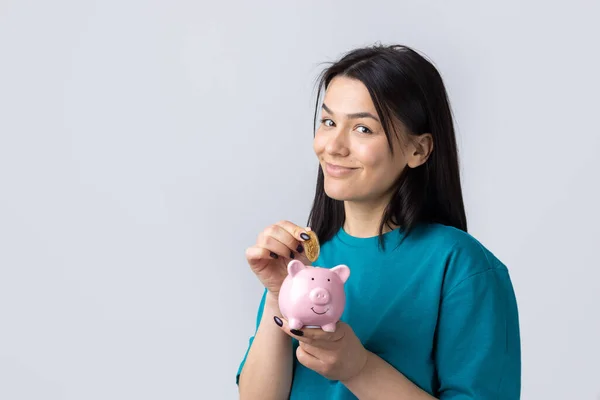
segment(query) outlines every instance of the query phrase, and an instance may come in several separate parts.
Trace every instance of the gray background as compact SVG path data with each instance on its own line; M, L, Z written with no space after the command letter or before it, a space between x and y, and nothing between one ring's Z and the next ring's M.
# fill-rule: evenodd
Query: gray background
M355 1L221 2L213 6L194 1L0 1L0 399L237 399L234 375L254 329L256 309L262 289L245 264L244 251L266 225L285 218L303 225L312 199L317 162L312 152L313 81L323 62L334 60L348 49L376 42L409 44L431 57L444 76L456 116L470 231L510 267L519 301L522 327L524 399L597 399L600 394L600 264L596 256L600 242L599 77L597 2Z

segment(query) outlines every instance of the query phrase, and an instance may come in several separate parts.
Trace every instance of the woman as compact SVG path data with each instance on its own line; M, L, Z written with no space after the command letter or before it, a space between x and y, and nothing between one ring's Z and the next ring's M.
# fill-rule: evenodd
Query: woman
M246 254L250 267L265 287L257 318L257 328L238 371L239 392L242 399L419 399L518 399L520 395L520 336L517 304L508 269L484 246L468 234L459 173L456 141L451 111L443 81L435 67L408 46L377 46L351 51L323 72L318 86L325 91L322 105L318 96L315 117L320 110L322 116L314 138L314 150L320 164L314 201L308 223L321 240L321 253L314 265L328 268L345 263L352 271L345 287L348 302L334 334L313 328L292 330L279 311L277 297L289 261L295 258L311 265L302 252L307 230L286 220L266 228Z

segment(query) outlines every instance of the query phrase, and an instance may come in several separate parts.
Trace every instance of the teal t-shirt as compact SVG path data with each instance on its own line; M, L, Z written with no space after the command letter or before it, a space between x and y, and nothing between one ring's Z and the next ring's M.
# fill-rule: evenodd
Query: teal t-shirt
M385 360L423 390L440 399L512 400L520 398L521 378L521 354L519 321L516 297L507 268L487 249L469 234L454 228L437 224L421 224L407 236L400 228L384 234L385 251L378 247L378 237L355 238L341 229L334 238L322 244L319 258L313 265L330 268L343 263L352 271L345 287L347 300L341 320L350 325L366 349ZM294 339L294 370L290 399L340 399L357 399L341 382L329 380L299 363L295 356L298 341ZM258 310L257 325L261 318L265 297L264 294ZM245 355L238 369L238 378L245 361Z

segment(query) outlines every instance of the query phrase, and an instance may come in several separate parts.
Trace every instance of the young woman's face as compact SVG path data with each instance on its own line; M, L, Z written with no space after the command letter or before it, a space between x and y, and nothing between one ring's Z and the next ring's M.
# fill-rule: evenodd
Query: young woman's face
M395 181L411 159L404 156L411 151L410 146L403 146L400 140L392 135L394 152L392 157L387 138L367 88L358 80L345 77L336 77L330 83L324 97L321 121L315 136L313 147L323 170L325 191L328 196L337 200L358 202L377 201L384 198Z

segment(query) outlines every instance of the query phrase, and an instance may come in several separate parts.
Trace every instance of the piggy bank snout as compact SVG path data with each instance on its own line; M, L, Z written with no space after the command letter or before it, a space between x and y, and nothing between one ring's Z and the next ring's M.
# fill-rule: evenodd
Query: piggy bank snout
M324 305L329 303L330 299L330 294L328 290L324 288L315 288L310 291L309 296L310 300L315 304L320 305Z

